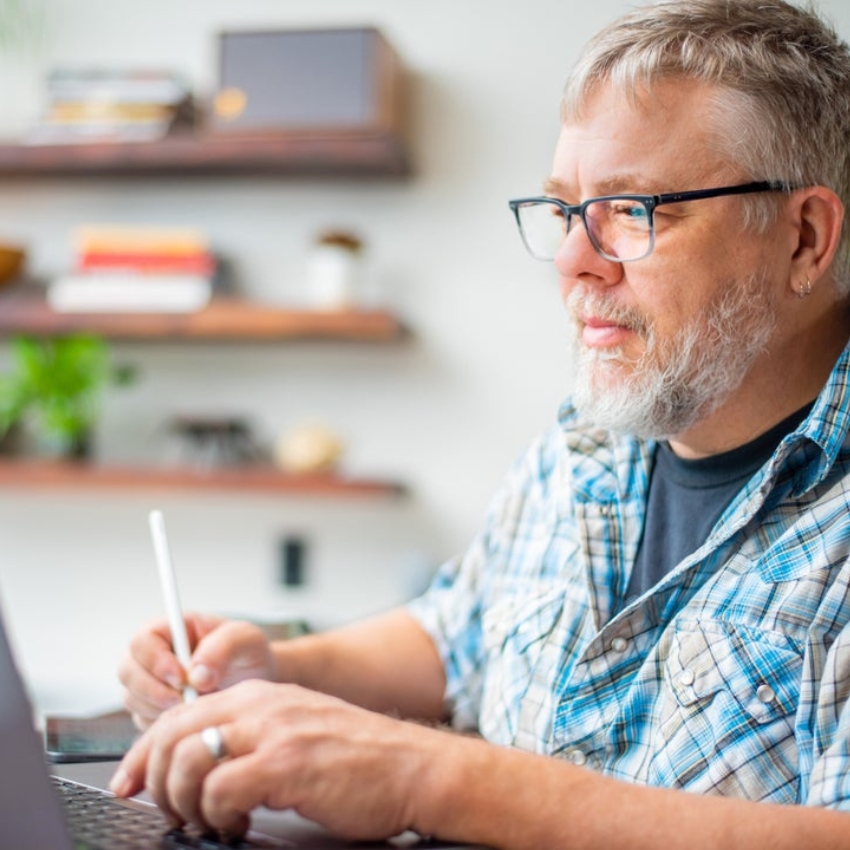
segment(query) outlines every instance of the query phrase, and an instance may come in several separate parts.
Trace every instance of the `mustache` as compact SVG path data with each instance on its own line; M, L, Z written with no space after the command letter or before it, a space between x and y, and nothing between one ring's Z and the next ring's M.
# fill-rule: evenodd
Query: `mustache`
M589 315L624 327L645 337L649 335L652 329L652 322L646 315L636 308L616 303L594 291L589 290L577 285L570 293L565 302L570 317L577 327L582 324L582 317Z

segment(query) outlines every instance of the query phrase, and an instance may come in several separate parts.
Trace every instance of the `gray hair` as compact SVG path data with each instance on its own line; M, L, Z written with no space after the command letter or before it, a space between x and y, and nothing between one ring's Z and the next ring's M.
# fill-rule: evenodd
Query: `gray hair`
M587 99L600 85L609 83L633 98L658 80L681 78L716 86L713 117L725 155L753 180L782 180L796 186L823 185L835 192L850 211L850 48L810 4L804 9L780 0L662 0L651 5L633 10L598 33L587 45L567 82L562 103L562 118L567 121L579 118ZM846 217L834 270L840 295L850 294L850 223ZM777 208L775 196L754 196L747 200L747 225L765 228L773 221Z

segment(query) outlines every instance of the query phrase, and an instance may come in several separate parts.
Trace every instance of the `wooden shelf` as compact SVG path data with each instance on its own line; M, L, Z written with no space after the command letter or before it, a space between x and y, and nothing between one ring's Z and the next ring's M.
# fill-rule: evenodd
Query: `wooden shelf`
M409 155L399 131L388 129L381 131L330 132L325 135L305 133L232 136L195 132L176 133L156 142L46 145L0 144L0 174L4 179L46 176L81 177L110 176L191 176L271 174L284 176L381 177L405 177L411 173Z
M227 468L204 470L107 466L83 462L69 462L23 459L0 459L0 488L20 488L54 490L119 490L138 491L144 489L173 490L201 490L301 496L346 497L393 497L403 495L406 491L403 485L386 481L344 477L330 474L312 475L290 475L268 467Z
M335 124L331 114L317 110L311 127L297 121L288 129L267 125L268 116L261 122L249 109L231 123L216 117L214 110L207 115L207 122L187 127L175 127L164 139L147 142L105 143L88 142L44 145L10 144L0 145L0 175L3 179L48 176L80 177L113 176L128 177L214 175L251 175L358 177L404 177L412 173L406 134L407 75L399 57L378 30L370 27L351 33L361 51L351 83L364 98L363 114L357 118L340 116ZM236 75L227 85L243 86ZM222 52L221 70L227 70L227 58ZM256 94L259 103L264 95Z
M41 295L11 291L0 296L0 335L23 334L38 336L57 336L81 332L93 333L112 340L189 341L264 341L313 340L388 343L403 339L408 332L402 323L389 312L381 310L307 311L260 304L233 298L216 298L204 310L186 314L160 314L126 313L121 314L59 313L51 309Z

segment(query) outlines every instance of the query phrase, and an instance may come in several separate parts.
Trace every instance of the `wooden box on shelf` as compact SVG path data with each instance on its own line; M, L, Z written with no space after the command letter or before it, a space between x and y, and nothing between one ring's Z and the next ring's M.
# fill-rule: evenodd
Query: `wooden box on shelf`
M242 135L299 133L315 137L346 132L376 133L402 131L402 67L397 55L380 31L373 27L347 27L223 32L220 36L219 88L210 116L210 127L216 132Z

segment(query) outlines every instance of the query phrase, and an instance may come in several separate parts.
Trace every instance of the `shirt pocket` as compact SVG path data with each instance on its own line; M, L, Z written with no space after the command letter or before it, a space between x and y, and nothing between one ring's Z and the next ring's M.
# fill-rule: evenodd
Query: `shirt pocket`
M522 701L528 689L543 649L557 622L563 608L564 594L563 587L540 588L530 597L528 592L504 595L484 613L482 622L485 653L485 675L479 727L482 733L494 742L508 744L513 742Z
M761 631L722 621L677 621L664 667L659 704L659 746L653 760L651 782L702 793L710 793L783 803L797 802L799 782L799 768L794 723L802 671L802 655L788 637L779 633Z

